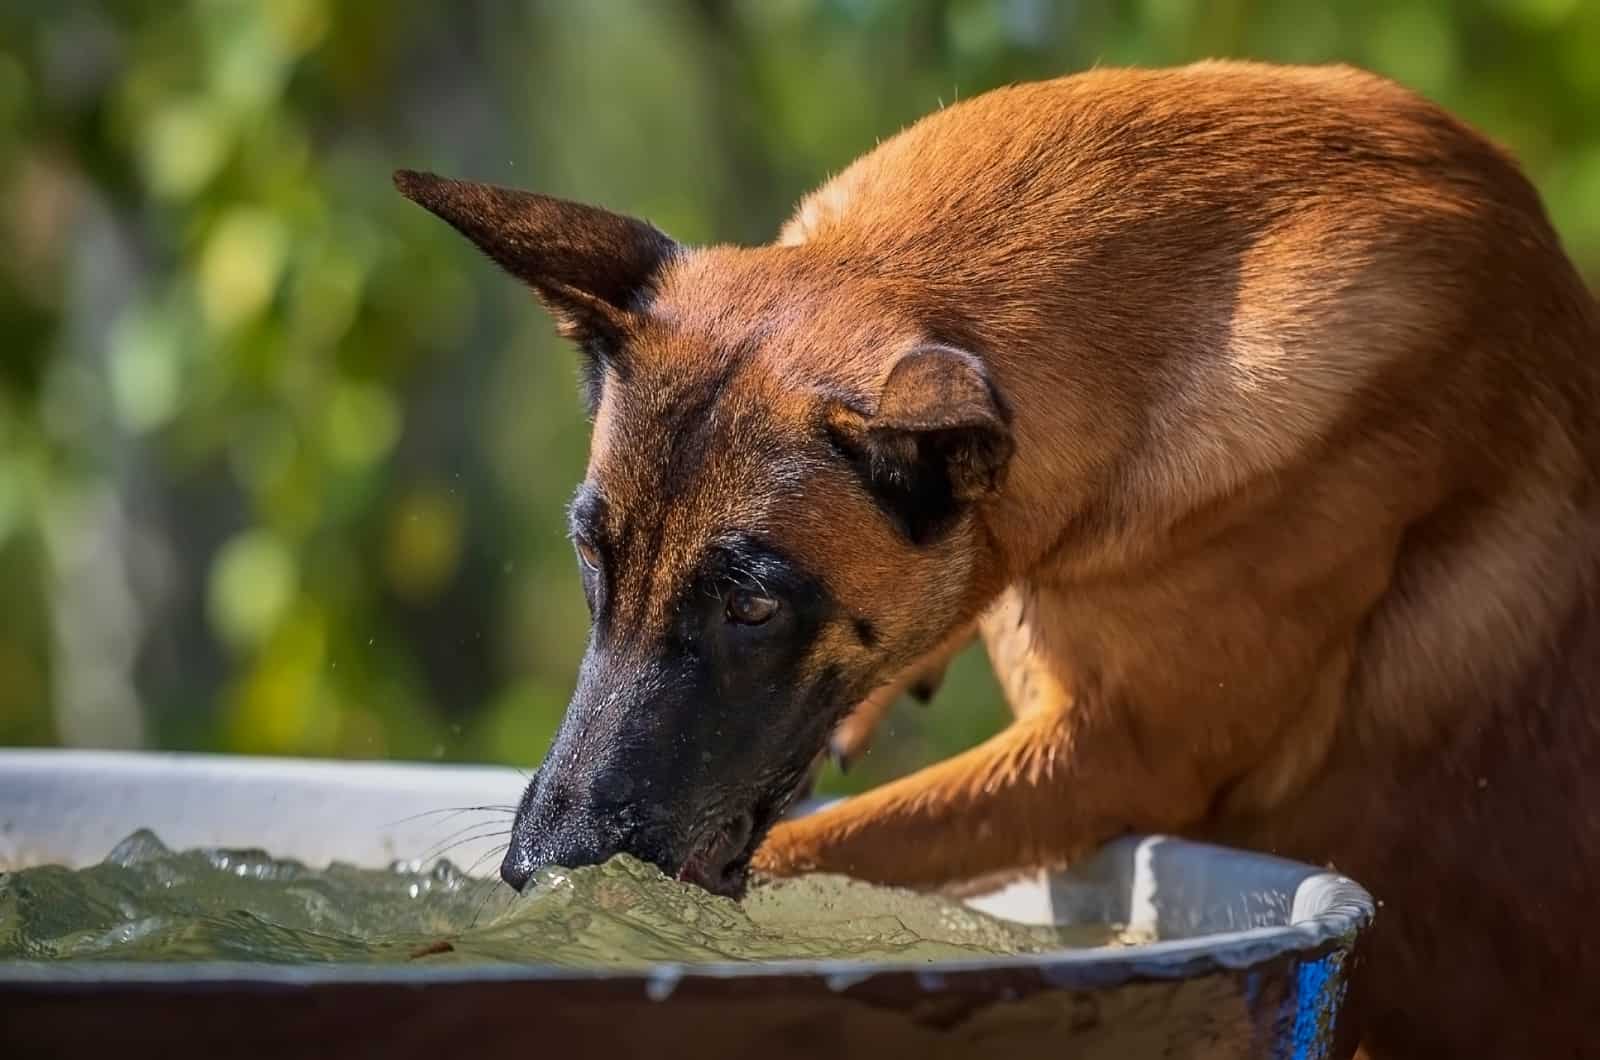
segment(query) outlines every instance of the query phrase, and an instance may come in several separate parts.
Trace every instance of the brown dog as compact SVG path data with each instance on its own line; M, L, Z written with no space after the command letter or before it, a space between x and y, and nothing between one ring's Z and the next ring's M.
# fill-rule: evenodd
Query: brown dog
M585 351L594 422L591 462L572 517L595 627L572 708L524 803L503 874L518 885L541 863L583 864L625 849L708 886L737 891L749 865L774 874L820 869L927 887L1070 859L1127 830L1176 832L1337 866L1384 902L1354 1000L1371 1056L1569 1057L1598 1051L1590 1008L1600 997L1600 938L1590 921L1600 890L1600 492L1600 312L1561 250L1535 192L1503 153L1437 108L1385 80L1348 69L1210 63L1164 72L1109 70L999 90L935 113L874 150L805 201L773 246L685 249L644 223L541 196L405 173L398 184L533 287ZM1017 718L983 746L824 812L772 827L852 702L846 750L860 748L882 706L981 630Z

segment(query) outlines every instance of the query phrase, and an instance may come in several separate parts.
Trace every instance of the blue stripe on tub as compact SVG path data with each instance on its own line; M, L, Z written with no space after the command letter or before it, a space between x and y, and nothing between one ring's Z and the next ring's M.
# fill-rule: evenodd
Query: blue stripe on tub
M1331 1043L1334 1011L1343 993L1344 984L1338 974L1341 962L1339 954L1330 954L1318 960L1301 964L1296 971L1295 1017L1289 1052L1289 1060L1325 1060Z

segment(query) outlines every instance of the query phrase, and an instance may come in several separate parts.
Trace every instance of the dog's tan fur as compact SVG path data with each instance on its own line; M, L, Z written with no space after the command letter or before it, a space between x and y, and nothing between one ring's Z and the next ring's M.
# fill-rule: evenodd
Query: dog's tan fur
M757 862L771 872L834 868L889 883L933 884L1014 864L1063 861L1126 829L1180 831L1333 864L1365 882L1386 902L1360 990L1375 1055L1564 1055L1593 1040L1579 1007L1600 994L1600 943L1584 925L1600 883L1600 752L1594 612L1597 316L1525 181L1493 147L1409 93L1356 71L1208 64L1161 74L1108 71L997 92L932 116L863 159L803 205L783 240L843 255L882 255L932 304L981 306L974 343L1014 405L1018 456L1006 487L979 514L1007 589L983 630L1019 722L986 745L821 815L779 827Z
M1387 81L1350 69L1208 63L1170 71L1107 70L1003 89L939 111L879 146L805 201L774 246L693 250L654 276L652 305L625 325L639 369L673 395L720 370L727 415L689 504L676 506L659 562L669 567L721 520L755 520L791 554L809 558L872 638L838 624L819 637L811 665L843 668L865 703L840 731L858 752L888 701L980 629L1017 718L1006 731L964 754L772 832L755 863L769 874L821 869L923 887L1072 859L1123 831L1179 832L1335 866L1370 887L1384 903L1351 999L1371 1056L1577 1056L1599 1052L1589 1008L1600 994L1600 944L1590 922L1600 883L1600 622L1597 606L1600 311L1563 253L1534 191L1502 152L1430 104ZM969 508L950 532L920 547L893 533L846 467L817 459L773 467L768 456L815 435L818 426L892 452L920 432L972 435L950 472ZM602 401L591 472L659 491L637 452L649 415L619 431Z

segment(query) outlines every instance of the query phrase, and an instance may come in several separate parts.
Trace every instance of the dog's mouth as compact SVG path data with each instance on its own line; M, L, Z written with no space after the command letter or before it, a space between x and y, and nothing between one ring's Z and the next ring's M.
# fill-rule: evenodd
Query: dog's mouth
M760 802L752 809L729 816L706 828L690 847L690 852L677 873L677 880L697 885L714 894L735 898L742 897L748 883L750 862L767 833L799 796L805 786L804 778L789 788Z
M750 861L760 841L753 812L747 811L725 819L719 824L707 830L691 849L677 875L678 880L697 885L710 892L736 898L744 889Z

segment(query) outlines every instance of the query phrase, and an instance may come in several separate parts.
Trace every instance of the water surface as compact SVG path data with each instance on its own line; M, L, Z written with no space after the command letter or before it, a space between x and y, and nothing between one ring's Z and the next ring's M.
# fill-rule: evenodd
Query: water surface
M543 871L520 896L494 880L467 877L443 859L425 870L399 865L387 871L337 865L318 870L256 850L170 850L146 830L121 842L102 864L81 870L45 865L0 875L0 960L49 960L325 962L543 963L574 967L639 967L662 961L695 962L838 958L915 962L1034 953L1062 947L1120 944L1131 940L1111 924L1054 928L1023 926L988 916L953 901L821 875L758 885L739 903L668 879L653 867L622 855L599 867Z

